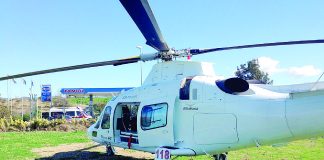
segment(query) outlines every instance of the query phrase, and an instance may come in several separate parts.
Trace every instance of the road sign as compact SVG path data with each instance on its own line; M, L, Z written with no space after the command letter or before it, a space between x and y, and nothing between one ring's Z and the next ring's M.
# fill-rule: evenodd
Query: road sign
M51 85L42 85L41 98L42 102L51 102Z

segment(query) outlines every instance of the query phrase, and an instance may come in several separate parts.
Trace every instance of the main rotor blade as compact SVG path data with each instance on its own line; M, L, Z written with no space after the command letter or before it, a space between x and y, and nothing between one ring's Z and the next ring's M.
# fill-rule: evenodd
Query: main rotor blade
M57 68L44 70L37 71L24 73L20 74L3 77L0 77L0 81L5 80L16 78L18 78L30 76L44 74L58 72L66 71L71 70L76 70L80 69L96 67L110 65L114 65L114 66L138 62L141 59L139 58L141 57L138 56L134 57L123 59L108 61L98 62L85 64L77 65L70 66Z
M229 50L238 49L252 48L263 47L277 46L294 45L307 44L311 44L324 43L324 39L320 39L318 40L310 40L292 41L283 42L265 43L260 44L244 45L239 46L225 47L218 48L204 49L191 49L190 52L192 55L196 55L210 52L219 51Z
M147 0L120 0L120 1L131 17L147 41L146 44L154 48L159 51L168 51L170 50L162 35L153 13L151 9Z

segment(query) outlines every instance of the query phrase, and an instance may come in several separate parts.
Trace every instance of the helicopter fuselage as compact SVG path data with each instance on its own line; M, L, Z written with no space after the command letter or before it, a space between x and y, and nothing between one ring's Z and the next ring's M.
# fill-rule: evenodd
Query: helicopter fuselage
M124 148L129 148L154 153L157 148L164 147L171 149L171 155L192 155L209 154L213 155L243 148L264 145L279 145L290 141L317 136L324 134L324 91L320 90L307 92L293 93L277 93L250 83L248 90L243 92L227 93L216 84L224 78L215 76L211 65L207 63L193 62L167 62L155 65L146 80L143 86L123 92L117 97L109 102L96 123L89 128L88 134L91 139L104 145L118 146Z

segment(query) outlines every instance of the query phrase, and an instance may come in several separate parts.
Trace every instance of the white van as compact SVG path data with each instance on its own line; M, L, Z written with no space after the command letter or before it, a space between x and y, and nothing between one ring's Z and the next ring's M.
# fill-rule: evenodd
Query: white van
M54 119L63 118L63 115L68 116L70 116L72 118L82 118L87 119L92 118L92 117L84 112L82 108L76 107L71 107L67 108L51 108L49 112L50 117L52 117Z

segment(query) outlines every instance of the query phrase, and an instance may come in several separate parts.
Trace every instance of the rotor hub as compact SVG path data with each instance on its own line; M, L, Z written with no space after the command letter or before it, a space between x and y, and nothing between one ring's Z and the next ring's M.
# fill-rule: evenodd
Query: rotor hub
M176 50L173 48L167 52L160 52L160 57L158 57L164 61L171 61L177 58L181 58L191 56L189 57L193 56L190 54L190 49L186 49Z

